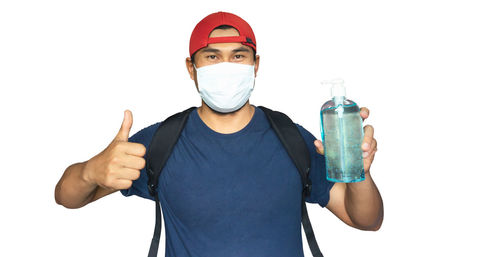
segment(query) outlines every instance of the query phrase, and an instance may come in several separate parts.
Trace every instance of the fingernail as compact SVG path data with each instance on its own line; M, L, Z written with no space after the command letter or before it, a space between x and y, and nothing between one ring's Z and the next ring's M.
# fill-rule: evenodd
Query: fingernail
M362 158L366 158L368 156L368 152L363 152L362 156L364 157Z
M364 143L362 146L363 149L369 149L369 144L368 143Z

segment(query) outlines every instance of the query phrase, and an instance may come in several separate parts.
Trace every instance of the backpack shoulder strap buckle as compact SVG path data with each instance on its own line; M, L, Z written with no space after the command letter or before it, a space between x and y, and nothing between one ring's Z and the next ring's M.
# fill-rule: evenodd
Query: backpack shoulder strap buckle
M310 178L308 176L305 184L304 182L304 186L303 190L304 196L308 197L308 195L309 197L312 191L312 182ZM307 170L306 174L309 174L309 168L307 168Z

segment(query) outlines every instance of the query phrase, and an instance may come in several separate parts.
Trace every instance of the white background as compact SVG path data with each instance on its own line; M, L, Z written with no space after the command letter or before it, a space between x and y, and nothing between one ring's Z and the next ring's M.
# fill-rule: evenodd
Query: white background
M320 85L320 80L342 77L346 82L348 96L372 111L366 123L374 125L379 148L372 169L372 175L382 194L385 206L385 220L380 232L359 231L345 225L327 210L315 205L308 206L319 244L325 256L500 256L497 246L500 226L498 204L498 156L500 145L498 138L498 111L494 109L500 83L500 10L495 1L388 1L268 1L264 2L246 1L13 1L0 2L0 61L1 169L0 256L146 256L154 224L154 203L135 197L127 198L114 194L78 210L70 210L56 204L53 197L54 186L68 165L88 159L106 147L119 129L125 108L134 113L133 133L176 112L200 103L199 97L185 69L190 34L197 22L210 13L221 10L237 13L251 24L256 34L261 63L251 103L281 110L319 138L319 108L329 98L328 90ZM311 255L304 237L304 253Z

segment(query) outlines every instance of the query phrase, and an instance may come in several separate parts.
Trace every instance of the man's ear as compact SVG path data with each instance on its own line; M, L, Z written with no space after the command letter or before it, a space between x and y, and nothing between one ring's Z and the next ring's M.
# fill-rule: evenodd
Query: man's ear
M256 78L258 70L259 66L260 56L258 55L256 55L254 70L255 76Z
M186 67L190 76L191 79L194 80L194 68L193 63L190 57L187 57L186 60Z

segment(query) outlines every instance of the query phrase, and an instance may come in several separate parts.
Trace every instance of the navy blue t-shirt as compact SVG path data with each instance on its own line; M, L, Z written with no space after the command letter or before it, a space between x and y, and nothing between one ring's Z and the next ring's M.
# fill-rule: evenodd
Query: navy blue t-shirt
M166 257L199 257L214 256L221 257L270 256L303 257L303 250L301 232L301 195L302 187L299 173L269 123L263 111L256 107L255 113L247 126L238 132L230 134L217 133L208 127L200 118L196 110L191 113L178 141L161 174L159 182L159 198L164 216L164 222L166 229ZM326 180L324 157L315 151L314 136L302 127L297 125L308 146L311 156L310 178L313 184L311 195L305 201L325 207L329 200L329 192L334 183ZM139 179L135 181L130 189L121 191L124 196L134 195L153 200L147 190L147 175L143 168ZM136 133L130 138L131 142L141 143L148 148L154 134L160 123L156 123Z

